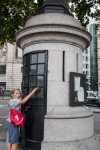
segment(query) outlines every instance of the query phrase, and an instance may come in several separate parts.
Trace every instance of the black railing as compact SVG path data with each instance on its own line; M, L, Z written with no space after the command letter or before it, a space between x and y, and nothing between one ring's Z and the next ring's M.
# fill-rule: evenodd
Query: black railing
M4 91L0 91L0 97L10 97L10 90L2 90Z

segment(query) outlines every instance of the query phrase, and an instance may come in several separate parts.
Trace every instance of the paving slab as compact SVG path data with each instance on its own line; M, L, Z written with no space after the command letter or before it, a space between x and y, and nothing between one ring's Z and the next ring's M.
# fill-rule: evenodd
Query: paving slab
M6 150L6 141L0 141L0 150Z
M0 150L6 150L6 142L7 134L7 130L5 129L1 129L0 132Z

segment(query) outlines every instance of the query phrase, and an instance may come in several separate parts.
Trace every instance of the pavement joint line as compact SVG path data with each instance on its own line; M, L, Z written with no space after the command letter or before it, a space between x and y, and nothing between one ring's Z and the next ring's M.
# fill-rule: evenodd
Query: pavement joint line
M4 116L7 117L9 117L9 115Z
M6 106L7 107L9 105L0 105L1 108L2 106L5 107Z
M0 116L0 118L7 118L8 120L8 117L6 116Z

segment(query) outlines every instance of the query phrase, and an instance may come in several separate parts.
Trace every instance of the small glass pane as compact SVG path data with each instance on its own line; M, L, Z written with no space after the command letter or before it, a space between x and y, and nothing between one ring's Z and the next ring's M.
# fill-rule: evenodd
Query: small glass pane
M29 90L29 94L33 89L35 88L30 88ZM36 93L35 91L35 93L30 97L35 97Z
M45 53L42 53L38 54L38 63L44 63L45 61Z
M31 54L30 59L30 63L32 64L33 63L37 63L37 54Z
M29 55L25 55L27 56L24 56L23 62L24 66L28 64L29 64Z
M28 77L25 77L23 81L23 85L26 86L28 86Z
M44 84L44 76L37 76L37 86L43 86Z
M1 67L0 65L0 74L6 74L6 66L2 65Z
M36 76L30 76L29 81L29 85L32 86L36 86Z
M39 88L37 91L37 97L39 98L43 98L43 88Z
M28 66L24 67L23 69L24 73L23 71L25 77L26 76L28 75Z
M42 64L38 65L38 74L44 74L44 66L45 65Z
M36 65L31 65L30 68L30 75L32 75L36 74Z
M25 65L26 55L25 57L24 55L23 62L24 67Z
M24 88L23 91L23 97L27 96L27 88Z

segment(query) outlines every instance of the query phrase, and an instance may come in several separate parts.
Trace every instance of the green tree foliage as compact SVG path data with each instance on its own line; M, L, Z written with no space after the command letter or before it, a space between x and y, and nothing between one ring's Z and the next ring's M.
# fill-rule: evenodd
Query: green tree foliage
M27 20L29 18L37 11L39 7L41 7L44 1L45 0L37 0L37 2L34 1L36 0L0 0L0 45L2 45L7 42L12 43L15 41L14 36L15 32L17 31L25 25L25 23ZM87 24L88 24L90 15L93 18L98 18L99 15L100 17L100 0L70 0L72 3L70 8L71 12L75 12L76 16L85 28ZM96 9L93 11L91 11L91 7L92 8Z
M75 15L81 23L84 28L86 28L86 27L89 23L89 18L92 17L90 18L95 18L97 21L99 17L100 19L100 0L70 0L72 4L71 5L70 10L71 8L71 11L75 13Z
M37 3L33 0L0 0L0 46L4 45L4 43L9 42L9 43L13 43L15 41L14 36L15 32L19 30L19 29L25 25L25 23L29 17L30 18L37 10L39 6L40 7L43 3L43 0L37 1Z

